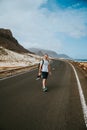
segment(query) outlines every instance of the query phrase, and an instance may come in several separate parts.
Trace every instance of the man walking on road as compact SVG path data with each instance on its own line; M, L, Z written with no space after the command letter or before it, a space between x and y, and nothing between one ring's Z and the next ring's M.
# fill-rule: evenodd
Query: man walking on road
M46 86L48 75L49 73L51 76L51 70L49 60L48 54L45 54L43 60L41 60L39 68L39 74L37 75L42 75L42 87L44 92L48 91L47 90L47 86Z

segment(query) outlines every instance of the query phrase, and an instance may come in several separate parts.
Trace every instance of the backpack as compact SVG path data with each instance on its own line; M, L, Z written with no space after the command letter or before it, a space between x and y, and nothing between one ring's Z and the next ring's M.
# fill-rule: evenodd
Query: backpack
M41 69L42 69L44 62L43 58L42 60L42 64ZM40 62L38 65L38 70L40 66Z

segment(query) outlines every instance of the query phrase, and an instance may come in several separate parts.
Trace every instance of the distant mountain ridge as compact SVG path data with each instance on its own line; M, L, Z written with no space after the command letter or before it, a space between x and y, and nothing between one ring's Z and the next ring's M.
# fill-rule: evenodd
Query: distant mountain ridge
M20 53L30 53L28 52L32 53L30 51L26 49L18 43L18 41L13 37L12 32L8 29L6 29L0 28L0 46L1 46L12 51Z
M42 49L34 48L29 48L29 50L40 56L43 56L46 52L49 56L54 57L58 57L58 54L54 51Z
M50 56L54 58L59 58L70 59L70 57L64 54L58 54L54 51L42 49L34 48L29 48L30 51L40 56L42 56L46 53Z

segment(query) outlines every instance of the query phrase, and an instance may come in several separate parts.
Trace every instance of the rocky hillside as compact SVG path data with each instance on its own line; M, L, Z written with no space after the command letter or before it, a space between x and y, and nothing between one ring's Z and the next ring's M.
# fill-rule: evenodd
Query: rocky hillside
M33 65L38 63L40 59L41 58L33 54L27 53L20 53L20 54L16 52L6 49L2 47L0 47L0 68L3 67L11 67L15 66L13 67L22 66L28 66Z
M13 36L11 31L7 29L0 29L0 71L1 71L5 68L19 67L19 66L21 67L34 65L38 63L40 59L41 58L37 56L26 49L18 43L18 42Z
M13 36L11 31L7 29L0 29L0 46L1 46L12 51L20 53L27 53L30 52L18 43L18 42Z

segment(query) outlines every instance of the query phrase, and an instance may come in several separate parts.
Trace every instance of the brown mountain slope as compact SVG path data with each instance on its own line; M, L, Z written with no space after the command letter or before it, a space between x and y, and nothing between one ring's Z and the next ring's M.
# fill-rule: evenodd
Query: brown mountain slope
M22 53L27 53L30 52L18 43L18 42L13 36L11 31L7 29L0 29L0 46L1 46L7 49L11 50L15 52Z

